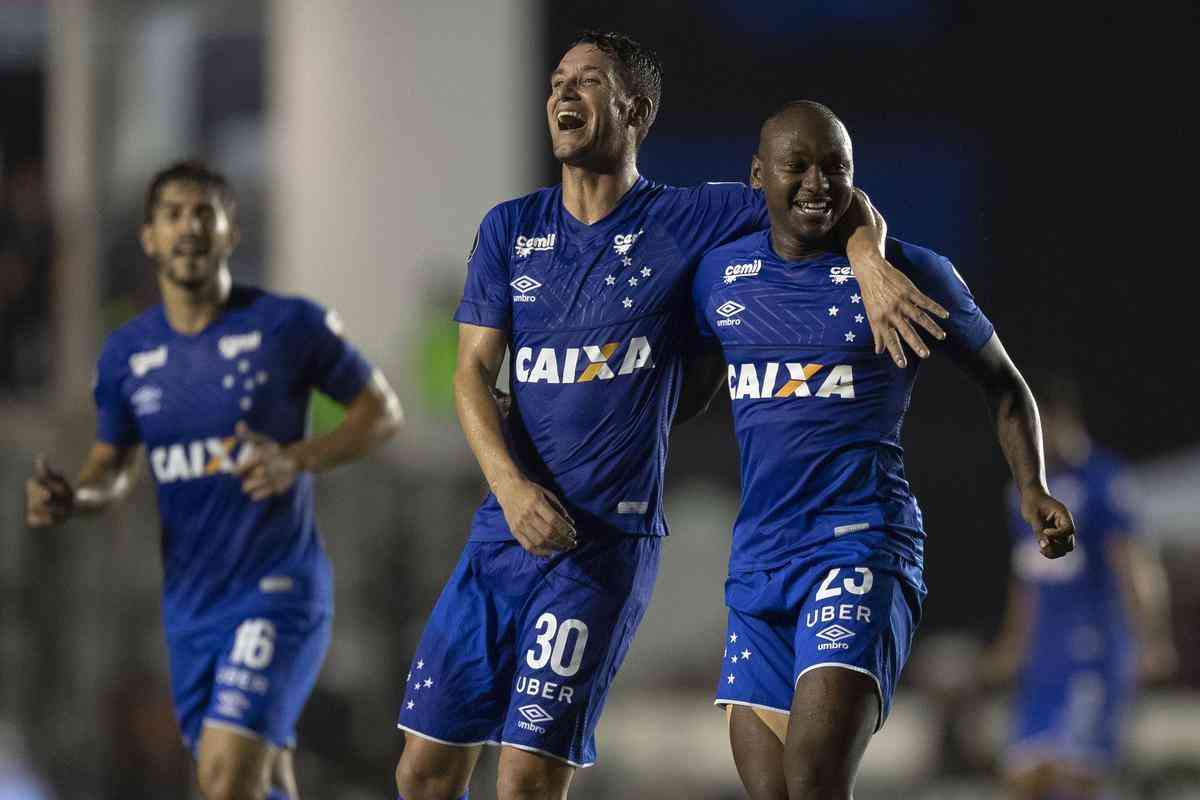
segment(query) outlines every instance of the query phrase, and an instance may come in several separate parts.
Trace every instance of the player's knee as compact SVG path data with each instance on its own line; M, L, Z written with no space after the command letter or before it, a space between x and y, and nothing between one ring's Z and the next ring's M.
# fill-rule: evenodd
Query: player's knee
M457 800L461 795L456 777L434 769L416 759L406 758L402 754L395 771L396 790L404 800Z
M793 757L785 759L784 769L790 800L850 800L853 783L853 772L835 758L822 757L818 754L809 754L801 757Z
M197 766L197 779L204 800L266 800L269 789L267 776L249 764L243 764L234 759L215 757L202 760Z
M551 800L561 795L561 779L554 770L543 768L540 764L533 762L501 769L497 781L497 800Z

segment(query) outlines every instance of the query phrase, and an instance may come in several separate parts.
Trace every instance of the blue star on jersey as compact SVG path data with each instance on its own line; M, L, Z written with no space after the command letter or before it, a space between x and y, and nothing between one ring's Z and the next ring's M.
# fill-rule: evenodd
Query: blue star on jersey
M742 502L734 528L730 570L767 569L781 564L811 545L859 531L886 531L891 551L920 564L923 550L922 515L905 479L899 436L919 361L901 370L886 356L874 354L872 333L863 313L858 285L846 256L833 254L806 262L786 262L774 253L767 230L712 251L703 258L693 286L693 305L702 337L721 347L728 363L728 385L741 460ZM938 345L973 352L988 342L994 330L947 259L922 248L889 238L885 256L912 279L918 288L950 310L946 341Z
M561 187L552 187L497 206L484 218L469 264L463 297L454 318L459 322L507 330L511 349L510 383L514 400L507 424L512 451L528 475L560 495L577 524L637 534L665 535L660 493L670 424L678 399L684 353L695 333L687 306L688 284L701 255L710 248L766 224L762 195L741 184L709 184L689 189L661 186L640 178L608 216L591 226L579 222L563 208ZM497 500L490 494L474 516L472 540L503 540L511 537Z
M170 634L244 616L266 592L282 602L324 613L332 603L331 574L312 516L312 475L301 475L287 493L259 502L251 501L232 472L246 448L233 434L238 420L286 445L304 437L309 395L314 387L345 404L360 392L370 378L370 366L341 336L337 315L305 299L280 297L254 288L235 286L222 315L197 335L175 333L159 305L110 334L98 364L94 394L98 412L97 440L119 446L145 445L158 494L164 569L164 622Z

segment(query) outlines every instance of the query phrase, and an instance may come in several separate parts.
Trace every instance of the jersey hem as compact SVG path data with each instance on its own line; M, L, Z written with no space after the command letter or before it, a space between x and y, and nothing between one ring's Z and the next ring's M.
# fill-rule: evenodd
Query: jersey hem
M397 723L396 728L429 741L450 746L461 747L468 747L484 745L498 746L502 743L496 740L487 739L473 742L454 742L438 738L412 728L403 724Z
M575 768L586 768L594 765L595 761L585 762L575 762L565 757L546 750L541 749L530 746L501 740L500 745L528 752L540 754L563 762Z

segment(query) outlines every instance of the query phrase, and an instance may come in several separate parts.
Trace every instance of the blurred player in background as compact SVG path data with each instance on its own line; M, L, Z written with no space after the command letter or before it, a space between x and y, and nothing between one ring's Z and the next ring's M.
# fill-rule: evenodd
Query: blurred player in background
M821 104L801 100L786 105L763 124L751 182L764 191L772 226L714 250L703 258L694 282L693 300L701 335L722 351L712 356L727 382L741 459L742 500L734 530L726 594L728 625L716 703L727 708L732 751L743 783L753 800L842 800L850 798L856 771L870 738L884 723L920 617L923 598L923 517L904 475L900 431L920 362L902 368L873 351L861 290L834 228L851 203L854 173L851 140L840 120ZM946 257L889 237L885 257L908 274L917 287L950 311L945 339L937 347L983 388L999 442L1021 491L1020 514L1031 527L1043 557L1056 558L1071 550L1072 515L1046 488L1035 400L961 278Z
M401 421L400 404L384 378L343 337L337 316L312 302L232 283L228 261L238 239L234 196L225 178L197 162L179 162L156 174L148 190L140 242L156 268L163 302L110 334L102 350L95 379L98 432L74 488L39 457L26 487L28 525L48 528L78 514L103 510L127 495L133 482L138 451L144 444L158 491L164 570L163 610L175 707L185 742L196 758L199 787L207 800L298 798L291 756L295 724L316 679L329 642L332 611L332 574L314 522L312 474L355 459L394 433ZM305 439L308 403L314 388L346 406L345 419L329 433Z
M706 383L699 394L684 385L684 351L694 332L686 296L695 266L705 250L767 224L761 194L741 184L709 184L687 190L654 184L638 174L637 153L659 110L662 66L651 52L624 35L588 33L572 44L552 73L546 111L553 152L562 165L562 184L497 206L484 219L471 253L462 301L454 317L461 325L454 396L463 430L492 491L475 514L469 541L428 622L410 670L398 725L409 734L395 776L404 800L444 800L464 796L483 744L501 745L497 794L504 800L565 797L575 769L594 763L594 731L609 689L649 601L666 526L662 508L662 481L671 421L696 413L712 396ZM882 232L862 196L856 196L848 250L884 344L903 364L902 336L920 353L927 349L909 323L940 331L918 306L945 314L881 257ZM505 425L492 392L505 352L510 351L511 409Z
M1071 558L1050 562L1037 557L1035 542L1015 512L1015 491L1011 492L1013 551L1009 599L1001 634L981 667L986 677L995 682L1017 678L1014 718L1005 769L1014 799L1101 798L1121 752L1120 739L1136 680L1155 681L1168 677L1177 663L1169 623L1165 573L1153 547L1141 536L1121 461L1092 442L1084 428L1078 386L1063 374L1050 374L1037 381L1041 393L1050 487L1075 510L1078 522L1077 550Z

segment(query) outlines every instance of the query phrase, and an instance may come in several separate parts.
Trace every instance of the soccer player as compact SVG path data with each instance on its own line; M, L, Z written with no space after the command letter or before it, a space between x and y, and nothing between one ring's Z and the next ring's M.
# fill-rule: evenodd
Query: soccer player
M1012 519L1013 553L1009 600L1001 635L982 664L990 679L998 681L1017 676L1016 706L1005 769L1013 798L1035 800L1061 797L1085 799L1102 797L1121 750L1120 735L1137 678L1154 681L1168 676L1176 661L1169 623L1165 574L1156 553L1139 534L1121 461L1092 442L1083 424L1078 388L1070 378L1059 373L1042 380L1049 402L1042 405L1050 486L1077 511L1080 532L1076 552L1070 559L1048 562L1039 558L1028 530Z
M399 402L383 377L344 339L337 315L310 301L232 284L228 262L238 239L234 196L226 180L199 162L178 162L155 175L147 194L140 242L155 266L163 302L110 334L103 348L94 381L99 430L74 488L39 457L26 487L26 522L35 529L55 525L74 515L103 510L125 496L132 485L138 450L144 444L158 492L164 567L163 611L175 708L185 742L196 760L199 786L206 800L298 798L291 756L295 724L316 679L329 641L332 610L332 574L313 519L313 474L358 458L394 432L402 420ZM329 433L305 439L308 400L314 387L347 407L344 420Z
M859 761L871 736L883 724L921 612L924 532L921 513L904 476L899 434L918 366L900 367L873 352L861 287L833 230L852 200L853 160L850 137L841 122L823 105L802 101L787 104L765 122L751 170L752 184L764 191L771 227L714 250L703 258L693 283L693 303L701 333L723 353L741 462L742 500L734 528L726 596L728 623L716 703L727 708L731 746L739 774L751 798L849 799ZM987 396L998 438L1021 492L1020 513L1033 528L1042 554L1053 559L1071 550L1073 526L1069 512L1046 489L1035 401L987 320L948 260L929 250L889 238L885 254L923 291L951 312L939 348L976 380Z
M471 253L462 301L454 317L461 326L454 394L463 430L491 489L475 516L464 552L433 610L409 671L398 726L409 734L396 770L397 789L404 800L446 800L463 796L483 744L501 745L497 794L504 800L565 797L575 769L595 761L594 730L609 689L650 598L663 534L662 481L670 423L699 410L682 384L684 347L693 330L687 299L691 276L703 251L766 224L762 195L738 183L680 189L651 183L637 172L637 152L660 106L661 68L653 54L624 35L590 33L573 43L552 73L546 108L553 152L562 165L562 184L499 205L485 216ZM855 206L865 224L849 238L849 254L880 305L882 342L902 361L901 336L920 352L927 349L908 323L941 331L917 306L945 314L883 260L871 211ZM510 352L511 409L504 424L491 391L506 350Z

